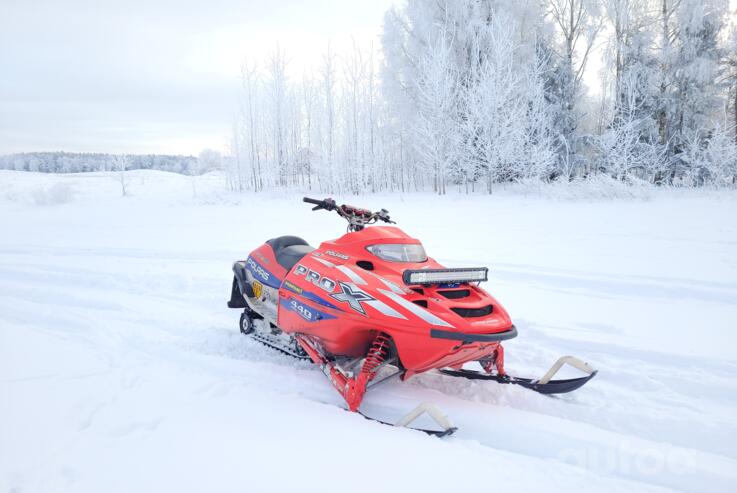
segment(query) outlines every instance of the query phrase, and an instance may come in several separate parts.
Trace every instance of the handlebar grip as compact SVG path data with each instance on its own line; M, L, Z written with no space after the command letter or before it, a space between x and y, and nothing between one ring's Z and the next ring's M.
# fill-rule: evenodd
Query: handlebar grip
M314 199L307 197L303 197L303 202L317 205L321 205L323 204L323 200L320 200Z

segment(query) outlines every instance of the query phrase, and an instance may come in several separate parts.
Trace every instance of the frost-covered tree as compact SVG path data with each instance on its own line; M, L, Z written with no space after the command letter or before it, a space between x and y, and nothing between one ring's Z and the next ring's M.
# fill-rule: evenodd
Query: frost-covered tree
M656 61L651 52L654 41L653 32L649 29L654 23L654 19L650 12L648 0L604 0L604 16L609 26L611 34L607 51L611 60L613 85L613 118L617 118L619 113L625 113L629 118L634 109L644 117L653 113L653 97L656 86Z
M472 83L464 94L467 117L462 124L465 145L463 159L476 164L476 168L484 175L487 191L491 193L493 183L510 181L535 175L544 174L553 162L552 140L546 138L549 134L549 108L545 106L542 94L543 86L538 64L529 64L520 59L507 19L502 14L486 27L484 52L475 55L482 61L471 74Z
M659 35L656 55L658 60L658 90L656 96L657 118L660 142L666 149L667 165L665 170L655 176L655 181L670 183L687 179L692 182L703 182L708 176L708 163L703 160L704 150L714 132L716 119L722 100L719 84L721 68L722 50L719 43L727 9L727 0L659 0Z
M427 40L429 49L417 60L417 73L412 89L415 94L415 112L411 121L413 126L412 137L412 145L419 164L432 173L433 190L440 194L444 194L449 170L459 157L460 125L458 114L460 82L458 73L451 59L453 41L444 30L433 40Z
M397 120L404 122L402 130L412 144L410 157L417 171L431 177L433 188L439 193L444 193L446 180L464 185L482 179L490 192L492 182L512 180L530 174L524 168L539 165L537 155L545 164L534 169L546 168L549 156L545 147L553 144L537 123L549 115L546 98L540 97L544 82L537 71L541 67L536 56L537 28L544 14L538 2L515 2L464 0L449 2L428 2L410 0L404 9L391 11L385 22L384 43L386 96ZM526 152L525 142L540 151L536 156ZM529 111L536 104L536 112Z
M622 180L633 174L645 180L663 168L663 148L658 141L656 114L657 64L653 54L654 34L650 28L655 22L650 10L650 3L645 0L605 0L603 14L609 35L606 52L608 70L603 75L610 98L610 109L601 121L605 124L596 138L596 169Z
M126 155L123 154L119 155L113 156L113 169L116 171L117 179L121 187L121 196L128 196L128 181L126 173L128 169L130 158Z
M721 51L719 45L719 36L724 20L727 4L726 0L682 0L678 13L678 48L675 60L678 68L675 78L676 94L674 109L674 147L677 152L693 145L702 145L711 130L713 119L720 108L720 92L719 88Z
M270 170L271 177L281 185L286 185L288 173L287 146L287 130L288 126L287 117L288 113L287 106L289 92L286 68L286 56L282 49L277 45L268 60L267 71L267 95L269 106L268 116L270 117L271 147L272 161L273 165Z
M35 171L49 173L74 173L98 171L120 171L116 163L116 155L97 153L38 152L0 156L0 169L14 169L20 171ZM147 169L153 169L170 172L190 174L196 164L197 158L192 156L174 155L156 155L150 154L142 155L126 154L126 170Z
M688 148L700 151L702 155L697 157L696 161L702 165L708 172L708 178L710 182L718 186L733 186L737 185L737 142L733 141L732 129L727 128L720 125L716 125L704 147L694 146Z
M726 99L727 99L725 106L726 111L729 116L727 120L733 129L734 142L737 146L737 19L733 21L728 39L724 60L725 72ZM734 17L737 18L737 10Z
M597 137L597 164L600 170L619 180L625 180L633 175L646 180L654 173L662 169L664 148L658 145L655 122L652 114L647 112L647 99L642 97L641 87L639 86L637 73L629 72L620 79L617 101L617 110L607 130Z
M577 130L580 119L579 102L583 96L583 77L594 45L602 25L600 2L593 0L547 0L546 4L548 17L555 28L555 36L545 41L554 57L547 59L554 79L547 83L555 95L554 100L556 107L555 123L558 133L558 158L560 171L568 177L578 172L583 163L578 155L578 149L581 144Z
M244 98L242 112L243 142L245 146L243 158L248 164L250 171L251 183L254 190L258 191L263 188L264 180L261 168L259 130L259 109L257 105L259 94L259 83L257 69L255 64L251 65L244 61L241 72L241 81L244 91ZM238 173L240 184L239 188L242 192L245 180L244 173L239 167Z
M277 49L257 70L244 70L244 100L234 129L233 156L227 159L230 183L240 183L240 189L260 190L275 186L315 188L330 193L431 188L442 195L452 185L461 190L492 189L495 183L531 179L547 180L604 173L623 180L634 176L658 183L687 183L726 182L730 169L713 161L721 154L729 164L730 149L721 137L732 128L724 111L734 101L729 50L723 46L724 0L427 0L409 0L386 13L382 38L381 77L376 77L375 52L354 43L335 52L329 45L319 64L296 77L289 72L286 54ZM597 40L606 41L596 124L586 87L593 78L585 76Z
M323 57L321 76L322 97L323 109L323 142L321 155L323 168L323 174L326 179L321 182L326 185L327 189L332 192L334 191L334 171L336 139L336 91L335 56L331 49L331 45L328 45L327 51Z

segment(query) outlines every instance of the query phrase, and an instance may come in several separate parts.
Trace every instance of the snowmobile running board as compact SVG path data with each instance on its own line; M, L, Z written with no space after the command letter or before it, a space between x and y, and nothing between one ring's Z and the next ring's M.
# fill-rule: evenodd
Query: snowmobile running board
M541 379L533 379L514 377L507 374L491 374L473 370L459 369L461 370L445 369L437 370L442 374L474 380L493 380L502 384L515 384L535 391L542 394L558 394L571 392L583 386L597 374L597 370L587 363L572 356L562 356ZM586 373L588 376L570 379L551 380L566 363Z

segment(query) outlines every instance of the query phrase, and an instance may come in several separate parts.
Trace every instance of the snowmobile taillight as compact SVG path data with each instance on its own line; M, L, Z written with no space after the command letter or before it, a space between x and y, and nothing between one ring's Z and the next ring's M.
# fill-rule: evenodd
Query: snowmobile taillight
M462 283L488 281L488 268L483 267L481 268L467 268L445 269L424 269L414 270L408 269L403 272L403 280L406 285L425 285L451 283Z

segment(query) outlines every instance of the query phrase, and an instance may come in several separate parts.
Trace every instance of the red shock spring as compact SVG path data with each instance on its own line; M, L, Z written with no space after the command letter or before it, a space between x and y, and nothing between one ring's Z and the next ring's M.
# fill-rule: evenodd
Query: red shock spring
M389 345L390 337L381 331L375 338L365 358L361 371L361 373L365 373L370 379L373 378L375 372L379 366L383 363L389 352Z

